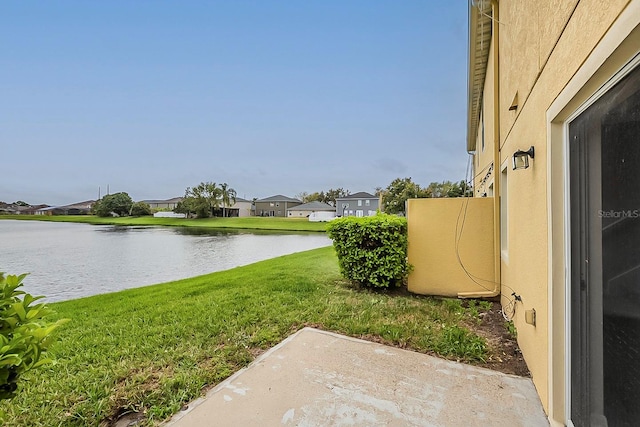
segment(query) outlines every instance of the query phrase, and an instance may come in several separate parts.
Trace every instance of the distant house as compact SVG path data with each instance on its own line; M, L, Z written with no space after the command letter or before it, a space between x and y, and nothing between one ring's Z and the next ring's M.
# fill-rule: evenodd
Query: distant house
M314 201L296 206L287 209L287 218L305 218L313 216L320 212L328 212L332 214L331 217L335 217L335 208L332 206L326 203L318 201ZM323 216L327 216L324 213Z
M235 203L230 207L237 212L237 217L247 217L251 216L253 206L252 201L237 197Z
M91 210L95 202L94 200L90 200L62 206L55 206L43 208L36 210L35 213L37 215L86 215L91 213Z
M172 210L176 208L178 203L184 198L180 197L175 197L170 199L164 200L143 200L141 201L149 205L151 209L155 209L156 210L161 209L165 209Z
M359 192L348 196L336 199L336 204L335 209L337 217L352 216L362 217L367 216L374 216L379 208L379 198L371 194L364 192Z
M251 216L253 206L251 201L242 198L236 197L235 203L232 205L224 208L221 206L214 211L214 216L237 217L246 217Z
M10 204L4 203L0 203L0 213L8 214L21 215L32 215L36 213L36 211L42 208L48 207L49 206L44 204L36 205L25 205L12 203Z
M35 215L38 210L49 207L49 205L44 204L40 204L38 205L31 205L21 210L20 214Z
M287 217L287 209L303 204L300 200L281 195L277 195L261 199L255 200L255 216L280 217Z

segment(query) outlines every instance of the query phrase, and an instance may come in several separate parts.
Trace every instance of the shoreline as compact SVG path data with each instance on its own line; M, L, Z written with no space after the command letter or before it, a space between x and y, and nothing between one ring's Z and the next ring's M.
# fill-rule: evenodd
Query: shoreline
M188 227L215 229L258 230L304 232L326 232L327 222L310 222L305 218L248 217L238 218L217 218L196 219L141 217L104 218L91 215L67 215L51 216L29 215L0 215L0 220L9 220L82 223L96 225L147 226Z

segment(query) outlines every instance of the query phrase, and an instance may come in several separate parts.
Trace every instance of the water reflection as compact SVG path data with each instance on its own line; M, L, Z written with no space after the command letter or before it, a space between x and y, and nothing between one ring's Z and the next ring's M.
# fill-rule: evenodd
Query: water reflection
M330 245L330 240L322 233L286 233L269 231L251 232L244 230L225 231L186 227L174 228L99 226L83 224L18 221L4 221L0 222L0 270L13 274L31 272L25 283L25 290L36 295L45 295L47 301L59 301L185 278L231 268L287 254Z

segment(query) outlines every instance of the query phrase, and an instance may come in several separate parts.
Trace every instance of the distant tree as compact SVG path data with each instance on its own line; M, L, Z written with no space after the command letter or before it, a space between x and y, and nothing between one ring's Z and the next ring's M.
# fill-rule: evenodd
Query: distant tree
M324 199L324 192L319 192L321 193L316 192L312 193L304 192L298 193L295 197L304 203L308 203L314 201L323 201Z
M140 201L142 202L137 202L132 205L130 213L131 216L147 216L152 215L152 212L150 207L147 203Z
M441 182L431 182L425 189L427 196L425 197L436 198L446 197L449 191L451 190L452 184L450 181L443 181Z
M191 208L195 211L197 218L207 218L213 215L214 210L220 207L222 195L221 190L214 182L201 182L198 186L186 189L185 198L193 198L192 204Z
M434 198L443 197L459 197L470 196L469 192L470 188L465 181L456 182L446 181L441 182L432 182L425 190L427 194L426 198L427 197L436 197Z
M299 193L296 197L304 203L309 203L315 201L323 202L335 207L337 197L338 198L345 197L350 194L349 190L344 190L342 187L337 189L330 189L325 192L325 191L309 193L305 192Z
M226 217L226 208L236 203L236 198L237 194L235 190L229 187L227 183L223 183L220 187L220 193L222 201L223 211L223 217Z
M195 208L196 202L195 198L185 196L181 201L177 203L176 207L173 212L180 213L184 213L188 218L195 214L196 209Z
M395 214L405 214L405 209L406 201L411 198L447 198L472 196L472 190L468 184L464 181L453 183L451 181L433 182L426 187L422 188L410 178L396 178L386 189L376 188L376 195L382 194L382 200L383 210L388 213Z
M397 178L390 183L382 192L382 199L383 209L386 213L395 214L404 214L406 201L410 198L426 197L427 195L425 191L416 183L412 181L411 177L406 178Z
M325 194L322 190L321 192L315 192L308 195L305 199L300 199L305 203L309 203L314 201L325 202L326 198Z
M346 197L350 195L350 191L342 188L336 189L331 189L324 193L323 202L328 204L334 207L336 206L336 199Z
M94 211L98 216L105 217L111 216L114 213L120 216L126 216L130 213L133 203L133 201L129 195L125 192L120 192L105 196L94 205Z
M455 197L471 197L473 193L471 188L466 181L463 180L457 183L452 183L449 187L446 192L446 197L454 198Z
M307 198L305 203L317 202L321 202L326 203L327 197L324 192L324 191L319 192L318 194L317 190L315 193L311 193Z
M31 205L23 201L20 200L15 202L12 204L19 206L21 206L26 207Z

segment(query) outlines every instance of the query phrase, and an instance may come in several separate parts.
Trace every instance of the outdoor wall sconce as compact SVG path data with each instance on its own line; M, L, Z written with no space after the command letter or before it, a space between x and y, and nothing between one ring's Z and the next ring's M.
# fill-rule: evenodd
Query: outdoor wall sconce
M532 160L534 157L534 147L532 146L526 151L519 150L514 153L513 158L513 170L520 169L527 169L529 166L529 156Z

